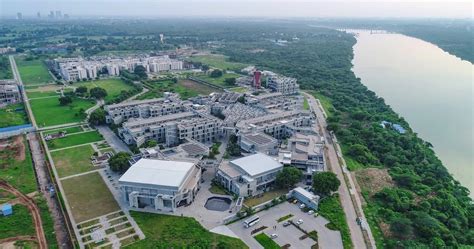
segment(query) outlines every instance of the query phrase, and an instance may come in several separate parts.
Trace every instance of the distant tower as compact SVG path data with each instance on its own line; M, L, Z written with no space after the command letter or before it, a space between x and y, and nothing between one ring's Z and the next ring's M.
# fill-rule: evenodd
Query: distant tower
M262 87L261 86L261 71L256 70L253 75L253 87L258 88Z
M54 11L50 11L49 18L53 19L55 16Z
M60 19L61 17L62 19L62 15L60 10L56 10L55 14L56 12L56 18Z
M21 20L22 18L22 13L20 12L18 12L16 18L17 20Z
M37 17L38 19L41 18L41 13L39 12L37 12Z
M163 43L164 43L164 34L161 33L159 36L160 36L160 42Z

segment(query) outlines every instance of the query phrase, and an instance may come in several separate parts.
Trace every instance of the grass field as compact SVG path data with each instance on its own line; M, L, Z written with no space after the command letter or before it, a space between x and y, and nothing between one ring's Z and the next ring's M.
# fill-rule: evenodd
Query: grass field
M223 76L216 78L211 77L208 75L203 74L203 75L196 76L196 78L203 80L214 85L226 88L235 88L235 85L229 85L225 83L225 79L230 78L236 78L240 77L240 75L233 73L224 73Z
M43 228L47 242L49 248L53 249L54 248L58 248L55 231L54 228L54 222L52 218L50 213L49 208L44 197L37 197L36 196L35 201L37 205L40 210L40 214L43 226Z
M52 158L59 177L63 177L81 173L93 170L94 168L91 162L90 157L93 155L94 151L90 144L82 146L56 151L51 152Z
M0 56L0 79L13 79L13 75L9 60L10 59L6 56Z
M103 181L101 176L96 172L67 179L61 181L66 197L71 208L72 214L76 222L81 222L119 210L119 207L106 185Z
M46 98L42 99L36 99L29 101L38 126L43 127L56 125L76 122L80 122L84 120L85 116L80 113L80 109L86 110L91 107L95 105L95 101L91 100L86 100L77 98L73 98L73 103L67 106L61 106L59 103L58 98Z
M340 231L343 243L344 249L352 248L352 244L349 230L344 212L340 203L338 194L322 199L319 205L318 213L331 222L326 225L330 230L336 230Z
M85 132L77 134L74 134L68 135L62 138L59 138L47 141L47 145L50 150L63 148L78 145L95 142L103 140L102 136L99 132L95 131L88 131L90 132Z
M286 190L280 189L276 189L264 193L262 197L254 198L247 198L244 200L244 204L247 206L252 207L257 205L271 200L281 196L282 195L288 193L288 191Z
M280 249L281 247L268 236L264 233L261 233L253 237L258 241L259 245L260 243L264 248L265 249Z
M18 204L13 206L13 214L9 216L0 217L0 239L9 238L9 237L30 235L33 236L35 235L35 230L32 218L27 207Z
M126 248L157 248L157 246L160 248L224 248L229 249L248 248L243 242L238 239L217 234L210 232L201 226L194 218L138 212L131 211L132 216L144 233L146 237L145 239L125 247Z
M328 117L330 117L332 116L335 109L334 108L330 99L327 97L321 94L315 92L311 92L311 93L315 98L319 99L320 102Z
M75 126L73 127L69 127L57 129L49 130L44 132L43 134L46 135L61 132L66 132L66 134L71 134L83 131L84 130L80 127L82 126Z
M183 100L188 98L198 96L199 94L204 95L208 95L213 92L217 92L218 90L208 86L189 80L179 80L178 83L174 83L170 80L159 80L155 81L149 81L144 84L150 91L140 96L136 99L145 99L158 98L163 96L163 92L174 92L179 94Z
M227 70L238 71L246 67L246 65L241 63L233 62L229 61L227 57L222 55L204 55L200 56L193 56L189 58L191 61L200 62L207 65L224 70Z
M0 179L7 181L13 186L23 193L26 194L36 191L36 182L29 146L26 140L23 136L17 136L2 140L1 139L0 144L3 144L8 141L13 145L9 147L0 147ZM24 153L24 157L20 156Z
M26 112L22 103L17 103L19 104L15 104L9 105L3 108L0 108L0 128L12 126L22 125L28 123L28 118ZM23 109L21 110L16 110L18 109Z
M53 91L33 91L27 90L26 92L29 99L39 98L46 97L58 96L59 98L59 94Z
M90 89L94 87L100 87L105 89L106 90L108 95L105 98L106 101L110 101L114 99L118 96L120 95L121 91L128 91L133 89L133 86L127 84L123 81L120 79L102 79L104 80L99 80L84 82L79 82L71 84L75 87L84 86Z
M46 83L52 81L53 79L49 73L47 68L43 61L39 59L27 60L25 61L26 57L16 57L15 60L22 80L24 85L28 85Z

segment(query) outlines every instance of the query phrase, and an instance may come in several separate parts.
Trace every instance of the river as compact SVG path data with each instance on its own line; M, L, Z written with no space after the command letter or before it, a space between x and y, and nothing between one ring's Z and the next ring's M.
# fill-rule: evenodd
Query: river
M357 42L354 48L353 71L368 88L384 99L393 109L407 120L411 127L421 138L433 144L435 152L453 176L472 192L470 197L474 197L474 186L473 135L474 99L473 84L474 67L470 62L462 60L446 52L434 45L419 39L399 34L372 34L368 31L347 31L357 33Z

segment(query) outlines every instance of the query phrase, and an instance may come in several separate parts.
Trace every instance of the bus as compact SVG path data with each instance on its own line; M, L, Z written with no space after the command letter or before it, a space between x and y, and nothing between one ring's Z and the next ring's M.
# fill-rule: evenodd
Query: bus
M259 216L256 215L244 221L244 227L247 228L248 228L254 225L260 221L260 220Z

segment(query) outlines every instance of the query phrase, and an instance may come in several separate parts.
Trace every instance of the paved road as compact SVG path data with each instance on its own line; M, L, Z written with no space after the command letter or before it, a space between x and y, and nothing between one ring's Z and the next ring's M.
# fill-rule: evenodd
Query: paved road
M61 210L60 205L57 199L53 197L49 194L48 187L52 185L52 183L48 169L46 163L44 155L41 148L40 143L35 133L29 133L27 136L29 142L35 169L37 175L38 185L42 193L46 200L54 222L54 227L59 247L62 248L72 248L72 243L70 237L66 228L66 223L65 218Z
M28 115L32 124L34 128L38 128L37 127L36 121L32 112L28 97L27 97L25 89L24 91L24 86L20 75L13 55L10 55L9 58L12 69L12 70L14 77L15 81L16 80L18 85L21 86L23 99L27 109Z
M105 126L98 126L96 127L99 132L104 138L111 147L117 152L125 152L132 153L131 151L125 143L118 137L116 135L109 127Z
M331 166L330 168L338 177L341 182L341 184L338 190L343 209L345 213L351 236L352 242L355 248L375 248L375 243L369 227L368 233L371 245L366 245L362 231L360 227L356 222L357 215L356 208L358 208L364 220L366 220L361 207L360 199L356 199L357 207L352 203L351 194L344 178L344 174L341 166L339 162L338 155L334 146L337 143L331 143L333 146L326 146L328 161ZM331 135L326 128L327 124L324 115L315 98L311 94L304 93L308 100L311 109L316 115L318 122L316 122L320 125L319 129L323 131L323 135L327 141L333 141ZM355 193L352 197L359 198L358 193L357 193L352 181L350 181L352 192Z

